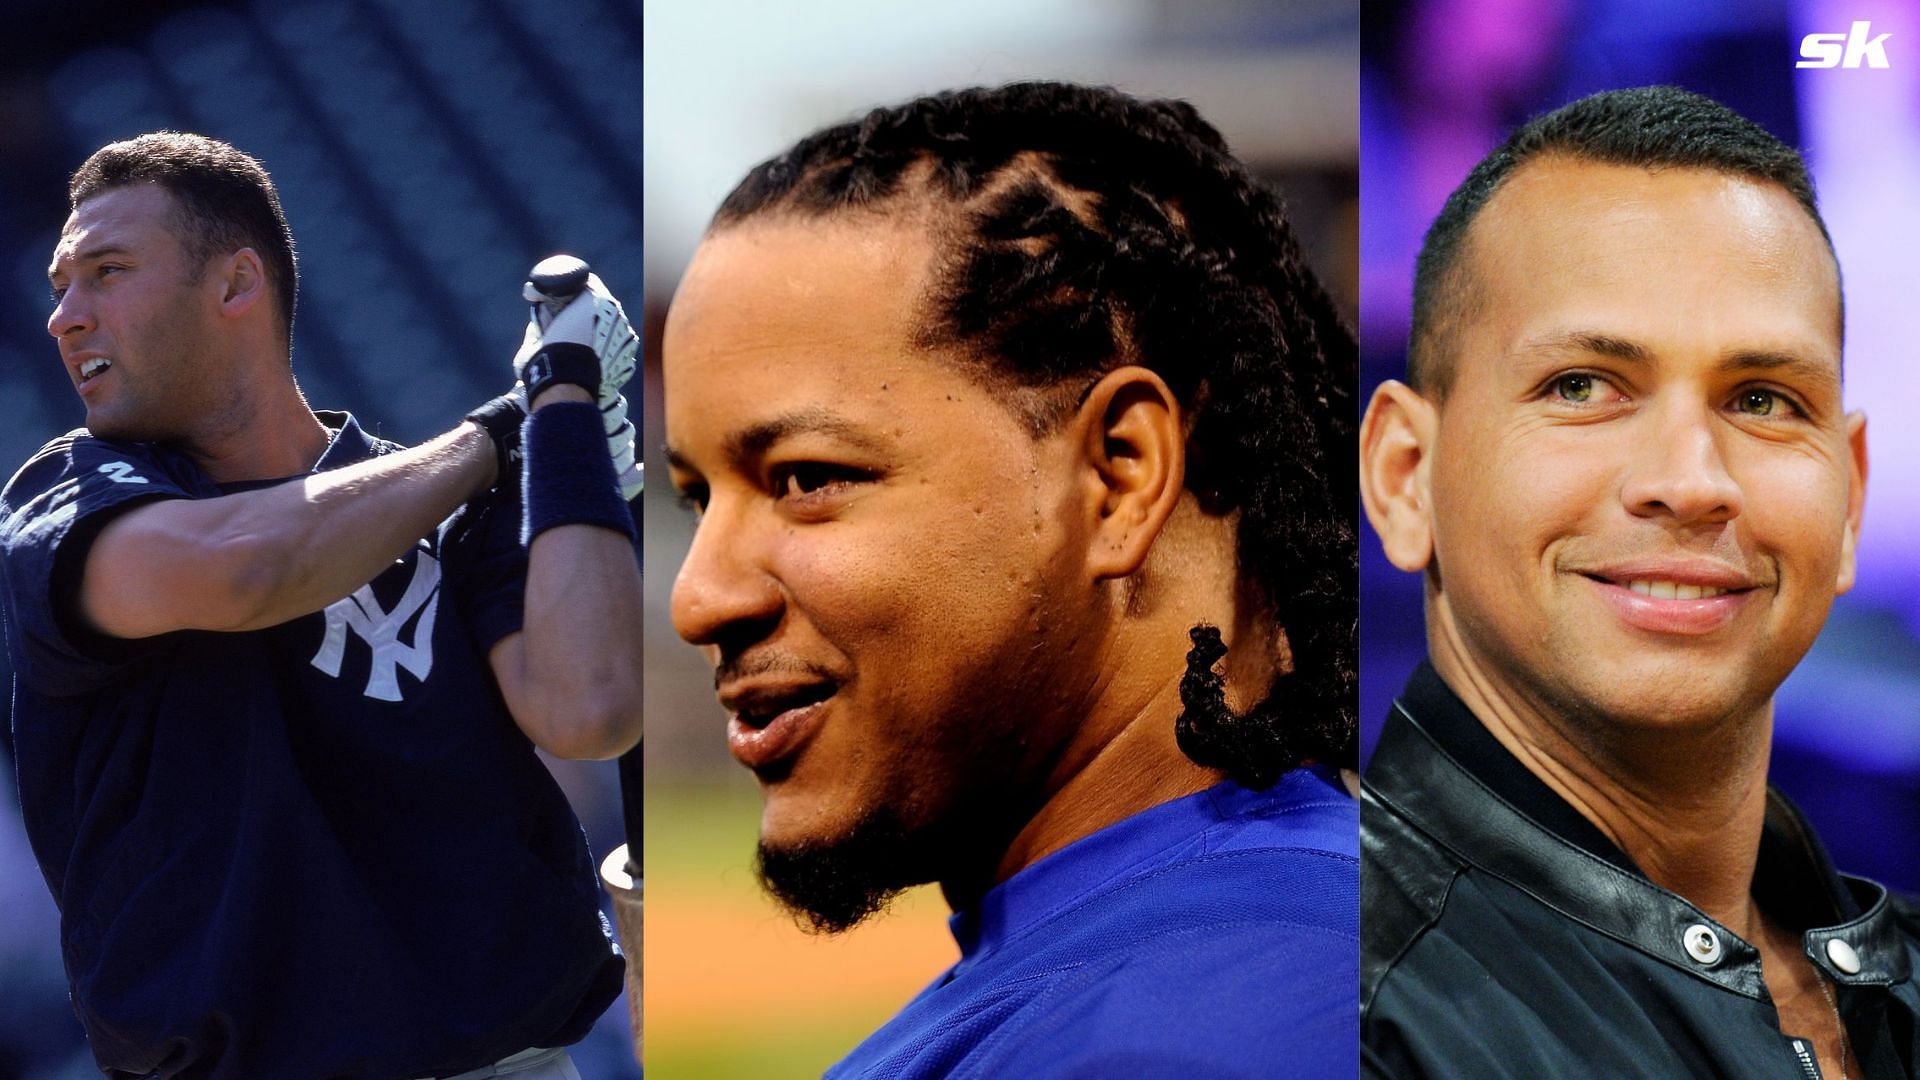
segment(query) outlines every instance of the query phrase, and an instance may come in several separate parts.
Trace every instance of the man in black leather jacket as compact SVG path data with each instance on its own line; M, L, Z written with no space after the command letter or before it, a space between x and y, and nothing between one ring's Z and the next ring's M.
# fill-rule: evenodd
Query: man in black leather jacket
M1874 883L1837 874L1804 819L1766 784L1774 691L1812 643L1836 595L1851 586L1866 474L1865 417L1841 407L1842 312L1837 264L1799 154L1720 105L1676 89L1650 88L1594 95L1529 123L1474 169L1437 218L1419 258L1408 384L1388 382L1374 396L1361 432L1363 501L1392 562L1425 575L1429 654L1389 717L1363 785L1362 1043L1368 1073L1396 1077L1911 1077L1920 1074L1920 915Z

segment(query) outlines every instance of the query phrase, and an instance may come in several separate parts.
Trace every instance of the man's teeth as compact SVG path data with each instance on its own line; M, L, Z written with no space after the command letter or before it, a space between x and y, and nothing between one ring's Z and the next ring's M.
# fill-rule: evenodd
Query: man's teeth
M111 361L103 357L97 357L84 362L80 370L81 378L87 378L111 366Z
M1669 581L1654 581L1635 580L1626 583L1626 587L1635 593L1657 599L1678 600L1688 600L1713 597L1729 592L1724 588L1682 584Z

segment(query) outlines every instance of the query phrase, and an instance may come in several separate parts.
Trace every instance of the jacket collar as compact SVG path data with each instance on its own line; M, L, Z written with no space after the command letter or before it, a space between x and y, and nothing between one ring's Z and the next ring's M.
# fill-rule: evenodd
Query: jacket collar
M1391 712L1366 774L1367 794L1467 863L1511 883L1564 915L1661 961L1747 997L1765 997L1758 950L1683 898L1648 880L1616 846L1533 775L1495 740L1425 663ZM1842 985L1890 985L1910 978L1911 966L1885 889L1873 882L1836 874L1808 824L1785 797L1771 790L1755 884L1774 913L1811 918L1803 938L1808 955L1824 973ZM1702 960L1689 946L1703 927L1713 935L1712 960ZM1837 964L1850 950L1859 970L1846 972Z

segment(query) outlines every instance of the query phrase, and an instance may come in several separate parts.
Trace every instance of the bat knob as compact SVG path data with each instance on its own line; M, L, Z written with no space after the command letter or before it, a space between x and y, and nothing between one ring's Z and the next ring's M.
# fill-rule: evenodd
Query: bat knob
M568 254L556 254L540 261L532 269L523 290L523 296L527 301L535 303L557 301L564 302L579 294L586 286L590 268L584 260Z

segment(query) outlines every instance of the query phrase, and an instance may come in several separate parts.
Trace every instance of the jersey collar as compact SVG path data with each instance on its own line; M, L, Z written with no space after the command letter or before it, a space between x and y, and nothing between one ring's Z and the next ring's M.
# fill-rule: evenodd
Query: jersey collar
M363 430L351 414L343 411L316 411L314 415L333 434L329 444L312 471L319 472L339 468L373 456L378 452L377 445Z

